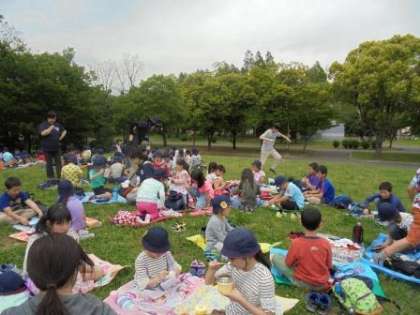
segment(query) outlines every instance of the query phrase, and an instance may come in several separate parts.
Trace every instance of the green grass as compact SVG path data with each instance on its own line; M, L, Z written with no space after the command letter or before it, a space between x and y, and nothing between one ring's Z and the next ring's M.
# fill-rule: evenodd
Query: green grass
M100 298L104 298L111 292L132 279L134 272L133 268L135 259L141 250L139 240L144 233L145 229L122 228L108 224L109 218L119 210L122 206L111 205L107 206L96 206L88 204L86 208L87 214L101 219L104 223L102 227L94 229L95 238L82 241L82 245L86 251L112 262L128 266L125 270L121 271L114 281L106 287L93 291ZM330 176L337 189L338 194L345 193L357 200L365 198L367 194L374 192L381 181L388 180L394 184L396 194L401 197L405 205L410 206L405 191L408 182L416 169L405 169L338 163L328 163ZM234 224L248 227L254 231L261 242L273 242L282 241L282 247L288 247L287 234L291 231L301 230L298 222L285 218L276 218L274 213L266 209L258 209L255 214L244 214L234 211L230 219ZM202 251L184 238L200 232L201 227L205 226L207 218L184 218L187 225L186 231L178 234L170 230L171 221L161 224L169 230L174 255L186 271L191 261L195 258L203 259ZM419 289L404 282L394 281L386 277L380 276L385 293L391 298L397 301L403 308L402 314L417 314L420 308ZM25 190L35 193L35 198L49 204L55 201L56 195L54 190L42 191L36 188L39 183L44 180L44 169L37 167L27 169L15 170L5 170L0 173L0 183L7 177L13 175L21 178ZM351 238L352 228L357 220L337 210L323 207L322 211L324 220L321 232L329 233ZM8 239L7 235L12 232L12 228L8 226L0 226L0 252L1 262L8 262L21 266L26 245ZM227 169L227 178L238 178L242 169L250 165L253 158L217 156L207 156L206 162L213 160L223 164ZM298 297L301 301L289 314L306 314L303 299L303 290L286 286L277 286L277 294L288 297ZM299 178L305 174L308 161L286 160L279 169L286 175ZM366 242L372 241L377 234L384 230L371 221L363 220ZM385 314L396 314L395 308L385 303Z
M369 160L373 160L394 161L403 162L420 163L420 154L410 153L388 152L384 152L380 155L379 156L377 155L373 152L352 152L352 158L356 159Z

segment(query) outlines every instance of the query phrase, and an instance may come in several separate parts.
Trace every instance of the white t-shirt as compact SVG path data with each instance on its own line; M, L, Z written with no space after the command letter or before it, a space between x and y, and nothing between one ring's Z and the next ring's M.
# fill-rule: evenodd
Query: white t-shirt
M261 149L263 151L271 151L274 149L274 145L277 138L281 136L280 132L275 132L271 129L268 129L259 137L264 138L268 139L269 140L264 140L263 138L263 143Z

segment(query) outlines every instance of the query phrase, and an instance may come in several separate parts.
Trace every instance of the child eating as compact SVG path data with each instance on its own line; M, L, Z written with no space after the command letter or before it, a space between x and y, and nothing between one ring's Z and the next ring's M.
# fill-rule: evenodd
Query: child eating
M252 163L251 167L254 177L254 179L257 184L257 185L261 185L265 183L266 179L266 175L264 171L262 169L262 164L260 160L256 160Z
M153 289L159 286L168 280L176 278L181 271L181 267L174 259L170 251L170 244L167 231L160 227L153 227L145 235L142 240L144 251L140 253L135 262L135 269L134 284L136 288L140 290L149 289Z
M304 205L304 196L301 191L293 182L289 182L286 178L282 176L278 176L275 180L275 185L279 188L282 193L274 197L267 202L267 206L274 205L279 205L282 209L287 210L299 210L303 209Z
M222 267L221 263L217 261L210 262L205 279L206 285L213 285L220 278L224 276L229 276L232 280L234 288L229 292L223 294L232 301L226 308L226 314L259 314L263 315L272 314L276 314L277 308L275 297L275 288L273 278L269 269L269 263L265 259L255 237L248 229L238 228L229 232L224 241L221 254L229 259L229 263Z

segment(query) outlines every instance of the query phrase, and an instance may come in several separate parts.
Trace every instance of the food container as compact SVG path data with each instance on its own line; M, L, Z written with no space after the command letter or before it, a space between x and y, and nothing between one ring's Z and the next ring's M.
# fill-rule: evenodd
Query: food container
M222 276L224 277L220 277L217 281L217 288L220 293L224 295L230 293L233 289L233 283L232 278L227 276Z

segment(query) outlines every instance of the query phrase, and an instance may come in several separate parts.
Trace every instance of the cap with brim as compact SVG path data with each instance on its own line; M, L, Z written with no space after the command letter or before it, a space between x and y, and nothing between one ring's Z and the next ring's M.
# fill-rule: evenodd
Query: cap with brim
M95 158L93 160L93 165L96 166L105 166L107 161L105 157L101 155L97 155L99 156L95 156Z
M142 241L143 247L147 250L154 253L163 253L167 252L170 248L170 245L167 231L164 229L160 227L152 227L146 234L143 238Z
M253 233L248 230L244 228L237 228L228 233L224 241L223 246L221 253L224 257L232 258L251 257L258 253L261 249Z
M22 288L24 288L24 281L20 275L13 271L9 270L4 272L0 273L0 294L6 294L14 292Z
M284 184L282 183L285 183L287 179L285 179L287 178L283 176L279 176L277 177L276 177L274 181L274 185L278 187L282 185Z
M212 201L212 203L213 213L217 214L218 213L224 209L231 205L231 201L229 196L223 195L222 195L215 197Z

